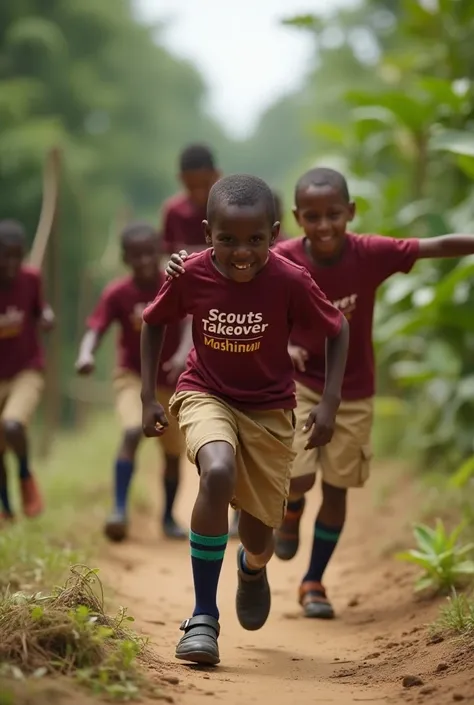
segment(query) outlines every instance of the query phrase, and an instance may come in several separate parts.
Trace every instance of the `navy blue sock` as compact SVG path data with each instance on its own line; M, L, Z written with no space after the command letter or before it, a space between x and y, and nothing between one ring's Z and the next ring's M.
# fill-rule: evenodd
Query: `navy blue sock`
M168 521L172 519L172 512L176 496L179 483L179 477L166 477L165 475L164 481L165 499L164 522Z
M287 511L292 512L298 513L299 512L303 509L305 503L305 499L306 498L302 497L300 499L294 500L293 501L289 500L287 504Z
M134 469L134 465L133 461L127 459L117 458L115 465L115 508L120 513L126 513L128 493Z
M219 611L217 605L217 591L220 574L229 534L218 536L204 536L194 533L191 529L190 536L191 556L195 595L195 608L192 616L204 614L219 620Z
M327 526L316 520L314 530L314 534L312 552L308 570L302 582L311 581L321 582L325 570L335 549L341 534L343 526L336 528Z
M25 480L31 477L30 473L29 464L27 456L18 458L18 464L19 474L20 480Z
M12 516L11 504L10 506L8 491L8 483L7 472L4 464L4 460L3 455L0 459L0 502L2 506L5 513Z

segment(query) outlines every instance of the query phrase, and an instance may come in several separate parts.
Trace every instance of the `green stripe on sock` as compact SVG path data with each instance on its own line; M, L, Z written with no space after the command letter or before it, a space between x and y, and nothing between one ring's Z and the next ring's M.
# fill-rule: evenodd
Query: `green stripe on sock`
M336 543L338 542L341 532L333 531L327 531L316 525L314 533L315 538L319 538L328 541Z
M199 544L203 546L219 546L227 543L229 535L227 534L219 536L204 536L197 534L190 530L189 537L191 542Z
M191 547L191 557L199 559L205 561L212 562L219 561L223 560L225 553L225 549L221 551L207 551L198 549Z

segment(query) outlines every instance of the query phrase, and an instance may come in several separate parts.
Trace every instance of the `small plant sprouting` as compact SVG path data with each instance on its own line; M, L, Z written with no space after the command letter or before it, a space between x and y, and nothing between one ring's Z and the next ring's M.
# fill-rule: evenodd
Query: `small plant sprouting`
M416 564L422 568L423 572L415 584L415 591L431 590L437 593L444 593L458 587L462 587L474 574L474 561L468 557L473 552L474 546L473 542L462 546L459 542L459 537L465 525L461 524L449 533L441 520L437 520L435 529L419 523L414 528L414 535L418 548L397 554L398 559Z

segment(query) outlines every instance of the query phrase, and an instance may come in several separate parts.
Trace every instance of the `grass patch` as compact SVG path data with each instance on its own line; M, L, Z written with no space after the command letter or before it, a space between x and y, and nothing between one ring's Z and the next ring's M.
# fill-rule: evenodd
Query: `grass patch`
M8 587L14 591L22 590L31 591L49 587L64 578L70 564L87 562L102 543L102 525L111 502L112 474L112 465L119 439L119 431L112 414L93 415L84 430L79 433L59 433L50 457L43 461L35 460L35 469L45 497L46 506L45 515L35 520L18 519L16 523L0 529L0 592ZM150 506L144 484L134 484L132 500L135 505L139 504L142 511ZM149 463L148 455L156 450L152 444L144 444L140 465ZM9 482L12 486L14 506L19 507L18 491L12 475Z
M124 701L135 699L141 694L163 698L163 692L147 678L142 665L150 661L151 656L147 648L147 641L129 630L128 625L133 620L122 607L113 619L105 614L103 588L96 571L80 566L73 566L67 583L48 594L39 593L29 596L22 592L6 596L0 604L0 661L3 675L19 679L30 677L38 679L48 675L63 675L71 677L97 695L103 695L115 700Z
M447 605L441 609L440 615L437 621L432 626L433 633L444 633L452 635L459 635L463 637L474 638L474 599L470 596L463 594L458 594L453 590L453 595L448 598Z

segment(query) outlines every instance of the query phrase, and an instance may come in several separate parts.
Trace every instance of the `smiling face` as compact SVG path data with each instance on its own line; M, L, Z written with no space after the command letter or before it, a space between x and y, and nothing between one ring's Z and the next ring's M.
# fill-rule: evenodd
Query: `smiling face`
M297 193L297 202L294 211L295 218L307 237L310 244L312 256L316 259L328 260L337 257L342 250L345 238L347 223L353 220L355 213L355 204L346 200L340 190L331 186L308 186Z
M225 276L237 282L247 282L254 278L267 262L270 246L279 233L279 223L270 223L267 209L262 202L251 206L243 206L223 205L215 212L211 225L204 220L207 245L213 246L215 266Z

